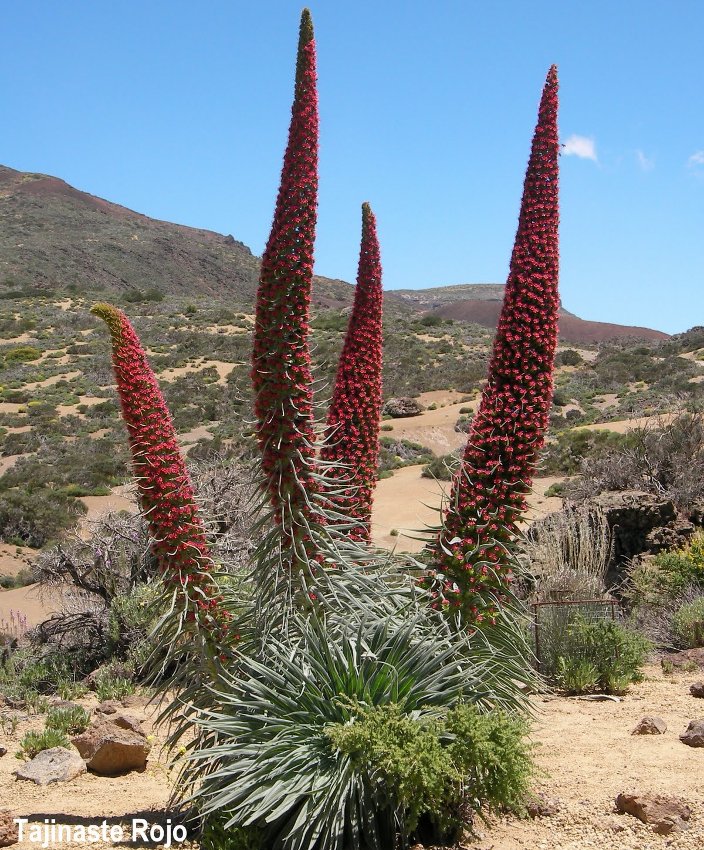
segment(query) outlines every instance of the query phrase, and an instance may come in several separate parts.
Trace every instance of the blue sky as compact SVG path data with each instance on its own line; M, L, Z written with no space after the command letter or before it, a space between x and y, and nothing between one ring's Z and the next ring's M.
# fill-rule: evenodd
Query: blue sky
M704 322L704 111L702 102L704 5L700 0L623 0L580 4L542 0L446 1L320 0L311 4L318 46L321 123L321 184L316 269L321 275L355 279L362 200L370 201L378 217L386 288L417 287L505 280L539 95L549 64L558 63L561 83L560 133L569 154L562 157L561 291L564 305L584 318L652 326L674 333ZM4 4L0 99L3 114L0 162L14 168L58 175L77 187L155 217L232 234L261 254L271 221L289 115L300 4L286 0L203 0L119 0L27 0Z

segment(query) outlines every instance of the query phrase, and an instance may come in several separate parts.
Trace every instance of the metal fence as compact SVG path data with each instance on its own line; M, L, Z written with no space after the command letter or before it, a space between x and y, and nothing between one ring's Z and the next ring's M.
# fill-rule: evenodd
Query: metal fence
M531 606L533 614L532 627L536 661L539 672L547 676L553 676L556 672L557 664L562 649L567 643L570 627L577 618L590 622L609 620L618 620L620 616L620 608L617 600L600 598L583 600L558 600L535 603Z

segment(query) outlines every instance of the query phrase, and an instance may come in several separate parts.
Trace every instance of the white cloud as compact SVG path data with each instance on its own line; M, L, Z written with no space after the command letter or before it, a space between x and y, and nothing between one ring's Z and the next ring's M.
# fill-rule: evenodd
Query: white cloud
M644 171L651 171L655 166L655 162L654 158L647 157L643 151L638 148L635 152L637 161L640 167Z
M593 138L573 134L566 139L563 145L563 155L575 155L580 158L587 159L597 162L597 157L595 143Z
M687 164L690 168L694 168L698 166L704 165L704 148L703 150L699 150L692 154L689 158Z

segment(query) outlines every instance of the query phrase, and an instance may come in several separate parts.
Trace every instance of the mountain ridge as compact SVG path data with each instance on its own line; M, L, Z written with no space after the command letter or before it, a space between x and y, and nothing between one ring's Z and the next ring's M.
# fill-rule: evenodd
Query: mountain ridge
M82 291L103 290L121 295L150 288L165 295L187 296L192 293L231 297L242 309L254 302L260 261L245 244L228 235L156 219L75 188L59 177L0 166L0 283L8 289L20 286L36 294L67 290ZM441 318L473 322L495 328L505 285L496 283L471 283L412 290L385 290L386 309L435 314ZM665 339L669 336L657 330L585 321L561 309L561 335L569 342L594 342L621 337ZM342 309L351 306L354 286L346 281L315 276L313 306L324 309Z

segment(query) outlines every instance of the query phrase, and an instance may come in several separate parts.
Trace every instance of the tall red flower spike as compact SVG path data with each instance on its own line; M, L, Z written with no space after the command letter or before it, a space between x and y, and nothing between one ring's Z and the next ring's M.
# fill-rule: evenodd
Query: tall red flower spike
M211 630L215 628L221 635L227 614L218 610L220 599L210 572L212 563L208 553L205 529L199 514L188 472L179 448L171 416L140 341L130 322L121 310L108 304L96 304L90 312L106 321L112 338L113 364L123 417L127 427L140 506L146 518L153 541L152 551L165 578L181 590L188 607L188 618Z
M438 606L459 609L469 622L494 621L497 611L495 603L510 584L510 551L517 532L517 523L525 510L538 452L542 446L548 425L552 394L552 375L558 328L558 234L559 212L558 185L558 83L556 66L551 67L544 87L525 180L519 222L486 387L466 445L461 469L454 481L450 504L438 542L438 569L429 579Z
M318 124L314 35L310 12L304 8L301 19L292 116L272 228L262 260L256 310L251 378L253 382L258 439L262 455L262 465L277 521L282 524L286 536L299 537L300 518L311 516L311 509L307 495L315 491L311 373L308 339L317 197Z
M358 539L369 541L373 494L376 483L379 446L379 422L382 400L382 315L383 303L380 256L375 216L366 202L362 207L362 236L355 299L338 368L334 390L327 418L328 443L322 448L321 457L332 464L331 475L349 486L344 498L332 496L331 500L338 510L359 522L348 533Z

